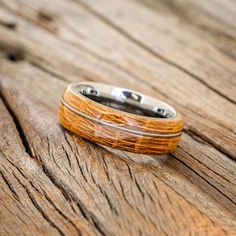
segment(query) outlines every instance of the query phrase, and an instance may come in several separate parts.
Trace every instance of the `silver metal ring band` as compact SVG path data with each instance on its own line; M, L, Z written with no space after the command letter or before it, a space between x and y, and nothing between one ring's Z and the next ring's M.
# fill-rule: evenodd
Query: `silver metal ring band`
M109 85L99 84L101 83L86 82L86 84L84 83L73 84L72 89L73 93L80 93L88 98L93 100L101 104L120 110L138 115L164 119L172 119L177 117L177 113L175 109L166 103L138 92L128 89L116 87Z

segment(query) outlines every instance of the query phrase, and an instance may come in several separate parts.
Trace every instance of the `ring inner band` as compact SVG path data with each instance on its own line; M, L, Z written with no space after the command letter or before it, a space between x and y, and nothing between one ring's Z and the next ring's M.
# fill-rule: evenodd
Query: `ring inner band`
M174 118L177 116L177 112L173 108L167 104L161 101L131 90L98 84L96 86L87 84L80 84L75 86L75 92L78 92L82 94L86 97L94 101L109 107L122 111L138 115L156 118L164 118L162 119Z

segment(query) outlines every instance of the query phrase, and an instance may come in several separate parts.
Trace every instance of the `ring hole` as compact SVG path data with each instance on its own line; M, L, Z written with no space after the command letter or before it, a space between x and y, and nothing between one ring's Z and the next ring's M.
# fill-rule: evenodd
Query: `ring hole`
M75 87L77 91L86 97L96 102L120 111L124 111L130 113L142 116L145 116L157 118L170 118L175 115L171 114L169 110L162 107L155 106L145 106L142 102L143 95L138 93L126 90L124 90L120 93L110 94L110 92L105 92L101 89L96 89L92 86L83 84L84 85L78 85Z

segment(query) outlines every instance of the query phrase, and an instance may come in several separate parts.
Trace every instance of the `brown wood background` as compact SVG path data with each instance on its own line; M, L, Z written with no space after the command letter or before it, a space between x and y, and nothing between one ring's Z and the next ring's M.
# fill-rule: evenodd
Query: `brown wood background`
M146 0L119 0L115 1L103 0L0 0L0 165L0 235L182 235L236 235L236 87L236 1L232 0ZM134 89L165 101L179 109L185 118L185 127L181 142L176 152L171 155L159 157L133 154L102 147L74 136L59 126L57 116L57 109L60 95L69 82L86 80L103 82Z

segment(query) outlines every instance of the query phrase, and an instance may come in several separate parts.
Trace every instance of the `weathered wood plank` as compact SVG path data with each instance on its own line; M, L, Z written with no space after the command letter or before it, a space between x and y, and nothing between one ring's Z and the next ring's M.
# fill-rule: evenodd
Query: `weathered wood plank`
M29 155L26 151L12 118L1 100L0 101L0 158L1 162L0 169L0 220L0 235L79 235L82 231L84 235L99 234L99 231L86 220L78 207L76 202L67 200L61 191L50 179L44 172L39 162L34 158Z
M193 0L184 0L180 1L172 0L168 1L164 0L154 1L156 0L149 0L145 1L141 0L136 0L142 3L146 6L151 8L151 10L156 10L157 14L162 14L166 17L172 16L170 17L176 16L180 24L189 29L193 27L197 29L202 36L203 39L211 44L225 54L230 57L234 60L236 59L236 16L236 8L235 1L229 0L224 1L218 0L211 1Z
M201 31L208 36L204 38L204 40L212 42L218 47L222 46L221 47L230 50L235 50L234 44L235 46L236 30L236 8L235 1L229 0L225 0L224 2L220 0L212 0L208 1L200 0L184 0L180 1L170 0L169 1L161 0L157 1L153 0L149 0L145 1L141 0L136 0L142 3L154 10L159 14L176 16L186 28L188 26L196 27L200 31Z
M203 126L201 130L206 138L210 142L232 158L235 158L235 153L233 150L235 147L235 118L235 107L220 96L194 80L182 73L178 76L179 72L163 65L159 63L152 66L162 72L161 76L151 81L147 79L150 74L156 74L157 70L147 73L143 73L143 77L141 81L137 77L133 77L111 65L103 62L98 58L77 47L70 47L66 44L55 39L55 35L48 34L40 29L35 30L35 25L30 26L27 22L18 20L22 24L18 31L23 30L18 36L7 31L3 31L4 36L3 45L12 41L11 45L18 45L24 48L25 59L61 77L71 81L79 79L78 76L91 80L98 80L112 83L122 86L131 87L135 84L137 90L148 93L155 97L158 90L158 97L165 100L181 110L187 116L190 110L200 116L191 115L189 121L196 117L192 122L196 122ZM233 131L226 131L217 132L214 122ZM225 145L221 146L222 140L222 134L226 132L223 141ZM27 33L29 29L36 34L32 36ZM192 91L192 87L197 88L196 92ZM150 60L145 57L145 61L152 62ZM222 109L227 110L227 112L222 112ZM135 51L140 50L136 46ZM137 54L134 58L140 58ZM213 127L209 130L209 125L211 128L211 122ZM207 97L209 99L198 99ZM37 51L34 50L37 44ZM137 70L140 75L141 70ZM154 62L158 59L153 58ZM137 80L141 83L135 83ZM47 42L51 42L49 46ZM167 95L165 91L169 91ZM24 29L24 24L27 27ZM136 66L133 70L136 71ZM165 82L168 78L168 83ZM173 95L175 98L173 102ZM20 37L21 43L19 41ZM54 49L49 48L54 47Z
M181 145L174 157L182 161L180 162L170 157L169 161L162 161L162 159L139 155L132 155L128 153L115 152L120 156L126 159L128 158L139 163L145 168L152 170L155 176L157 176L204 212L211 216L213 219L224 220L224 225L230 225L234 224L233 218L230 219L228 214L222 207L219 211L219 204L227 208L231 211L235 213L235 204L228 200L228 197L234 201L235 197L232 193L235 188L234 175L235 163L210 146L199 138L192 137L186 134L183 138ZM1 63L6 70L4 76L4 70L1 70L4 79L16 83L22 83L20 86L27 90L46 104L56 113L60 95L65 87L66 82L55 83L55 78L24 62L18 62L22 66L17 66L17 63L10 63L2 58ZM227 199L221 192L222 190L227 195ZM54 86L54 93L50 88ZM219 213L224 215L217 216ZM192 168L196 173L192 172Z
M3 141L0 136L0 155L3 160L1 186L8 195L3 194L4 201L13 203L10 210L18 212L14 217L4 208L4 215L11 216L13 221L4 218L4 233L22 232L28 225L22 222L31 222L30 216L39 219L40 223L30 224L31 229L42 233L41 224L45 225L46 232L53 234L103 234L107 235L146 234L192 234L215 235L234 234L236 227L235 216L236 212L235 163L236 153L235 64L234 51L235 39L234 30L235 24L222 16L221 12L228 13L230 19L234 18L231 2L227 0L220 11L214 8L223 4L217 0L215 5L210 1L202 5L195 1L183 0L180 4L174 1L149 2L119 1L113 3L103 0L99 0L99 6L92 1L73 1L57 0L53 2L44 1L0 0L0 81L4 81L1 90L6 104L11 112L25 147L21 143L13 122L5 108L1 105L0 115L6 116L0 124ZM80 80L101 81L135 89L166 101L181 111L185 117L185 132L179 147L173 155L159 158L122 152L107 148L110 152L69 134L58 126L56 115L60 95L68 82ZM20 153L13 150L15 144L9 145L4 138L7 129L14 130L6 137L15 136L24 154L24 158L19 158ZM25 208L21 216L20 206L11 196L19 191L20 199L26 197L31 213ZM187 23L187 16L181 16L181 11L186 13L188 8L187 14L194 14L198 11L202 21L193 20ZM38 179L29 171L28 162L37 166ZM22 177L12 165L18 162L26 178ZM20 87L32 94L35 99L27 96L23 90L15 91L15 87ZM218 33L223 35L223 44L219 45ZM17 221L17 228L10 227L10 222ZM11 120L10 125L4 126L5 119ZM51 213L54 207L57 211L55 216ZM37 100L42 101L46 106L40 105ZM44 190L43 184L44 178L47 184ZM48 214L40 214L39 209ZM6 172L7 167L13 174ZM55 198L56 205L51 204ZM52 114L46 107L52 109Z
M38 50L45 53L45 47L48 47L48 42L53 42L48 49L48 54L42 62L29 57L28 59L51 71L59 76L63 76L67 73L67 80L77 80L79 74L86 79L99 80L116 83L118 85L122 85L126 84L131 88L136 81L140 81L141 86L136 83L139 89L145 92L151 92L151 94L161 93L160 97L166 96L179 105L184 106L197 112L199 115L210 116L210 120L214 120L220 124L225 126L229 129L235 130L236 125L233 118L235 116L234 105L228 103L220 96L190 76L171 66L142 49L115 30L99 20L94 16L77 7L77 4L72 5L62 1L58 1L56 5L47 5L47 9L52 14L61 18L55 18L54 24L58 26L56 35L52 34L47 34L39 29L35 30L35 25L29 26L29 24L17 18L20 25L19 29L17 33L17 37L28 42L29 49L29 53L35 53L30 50L35 45L37 40ZM26 18L38 23L38 13L42 10L44 5L42 1L30 1L25 4L20 14ZM57 58L50 58L49 49L54 46L53 51ZM62 60L64 60L64 66L55 68L54 65ZM27 34L31 30L38 38ZM13 9L18 10L17 5L11 4ZM229 112L222 114L222 107ZM58 42L58 38L62 38L65 42ZM78 22L81 22L80 28L76 26ZM208 96L208 101L201 99ZM33 39L33 43L32 47L29 44ZM63 7L64 15L60 10ZM229 87L233 90L232 83ZM46 66L44 60L48 60ZM75 75L76 67L78 73ZM93 26L89 28L89 23ZM85 64L83 59L87 59ZM193 91L193 87L198 89ZM210 82L214 83L212 78ZM219 68L224 71L223 67ZM229 79L231 83L234 81ZM116 48L119 44L119 49ZM64 59L59 59L64 56ZM86 17L82 17L86 14Z
M150 168L144 168L136 163L125 160L116 155L110 153L104 149L69 134L61 129L56 121L57 118L41 105L35 102L20 91L14 90L4 82L1 87L2 94L17 122L27 150L35 159L39 161L45 174L50 178L52 186L56 185L60 189L67 200L76 202L78 210L82 211L84 218L101 233L107 235L113 234L118 235L130 234L137 235L138 233L147 234L165 234L172 235L178 232L181 234L193 234L207 231L207 235L225 235L227 233L214 223L204 214L169 187L152 172ZM45 206L45 199L40 201L41 198L37 195L37 191L42 191L43 195L47 190L43 179L40 185L34 188L39 188L36 192L36 208L41 209ZM58 225L55 218L55 208L52 215L52 212L48 217L53 224ZM61 212L60 217L64 216L65 209L60 210L65 204L58 206L57 212ZM22 168L31 167L28 174L32 173L32 167L29 165L22 164ZM77 221L73 224L69 222L75 228L82 221ZM36 173L35 182L40 181L40 176ZM62 224L62 227L58 227L64 234L68 229L64 229ZM52 205L57 200L53 198L48 204ZM19 162L25 163L25 159L19 158ZM1 129L7 128L2 121ZM45 214L48 214L49 209L45 209ZM6 151L6 148L2 147L1 150ZM49 186L47 191L52 191ZM12 156L14 163L16 160ZM25 173L25 168L21 171ZM6 176L8 172L3 172ZM71 206L66 206L71 210Z
M190 124L191 130L190 134L193 134L193 137L197 137L199 135L202 137L205 137L207 141L210 134L212 137L215 143L216 143L216 147L218 147L223 151L230 154L233 158L235 153L234 134L231 134L232 135L232 139L230 141L229 136L230 138L230 133L223 129L223 131L219 126L215 126L213 123L211 127L209 130L210 123L207 118L206 120L202 119L201 121L201 117L195 117L195 115L191 114L187 120L186 119L187 125ZM224 193L225 191L225 184L223 184L221 189ZM148 94L150 91L150 89L142 88L142 90L145 90ZM184 161L186 164L186 158L184 155L182 159L181 157L181 161ZM55 68L54 73L62 68L61 67L57 66L58 70ZM222 120L226 120L225 114L222 114ZM130 77L126 77L126 82L130 81ZM17 39L13 41L17 46L18 39ZM191 168L195 169L194 165L196 163L192 163ZM208 175L209 176L209 180L212 184L212 177ZM202 150L203 154L205 152L204 147L205 146L202 146ZM229 189L235 188L234 187L234 186L229 185ZM215 101L214 96L212 99L212 105ZM48 58L49 55L45 55L44 60ZM36 54L40 54L40 52L33 52L36 56ZM231 195L231 189L227 194ZM72 59L70 60L73 65L74 61ZM26 53L25 57L29 56L31 56ZM199 168L199 173L201 173L201 168ZM155 96L153 90L151 93ZM218 154L212 154L213 156L217 155L218 157ZM232 166L231 164L227 164L227 166ZM185 109L184 114L187 115ZM234 198L230 197L234 202ZM4 40L8 42L11 40ZM29 43L27 43L28 48L29 47ZM206 126L203 124L207 122ZM225 141L221 138L224 138L225 136ZM208 161L205 159L204 163ZM31 51L27 52L31 54ZM53 58L52 60L56 60L56 57L55 59ZM121 82L122 85L125 82ZM200 130L200 134L199 134L199 130ZM218 136L218 140L217 142L217 138ZM23 47L26 47L26 43L25 46ZM140 87L143 86L142 84ZM60 47L59 44L58 47ZM49 62L52 63L52 61ZM106 75L103 76L106 77ZM62 72L65 73L67 72ZM132 79L131 82L133 81Z
M114 3L103 0L95 3L94 1L82 1L77 2L82 3L88 10L99 18L104 20L110 25L117 29L133 41L154 55L164 60L171 65L190 75L226 98L235 103L235 92L233 80L235 73L235 61L223 54L208 42L203 40L203 35L195 30L191 30L183 24L180 24L178 20L173 16L166 17L161 14L157 14L149 9L143 7L136 2L130 1L118 1ZM227 70L222 70L222 67L227 68Z

